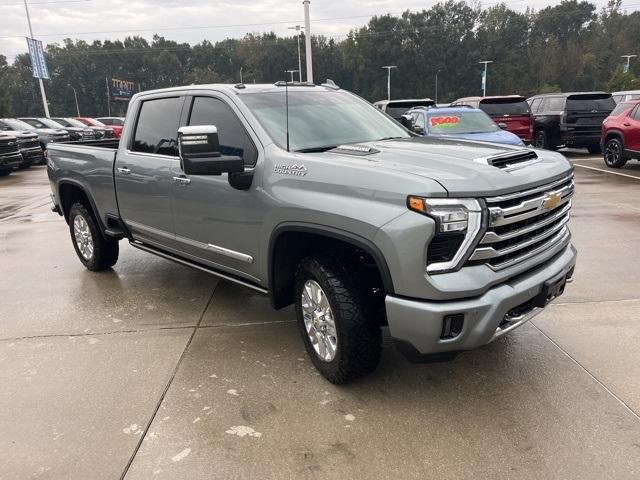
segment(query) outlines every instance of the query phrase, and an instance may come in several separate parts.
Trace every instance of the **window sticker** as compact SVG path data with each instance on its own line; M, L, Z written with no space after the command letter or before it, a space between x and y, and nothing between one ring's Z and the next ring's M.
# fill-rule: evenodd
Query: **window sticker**
M446 128L456 126L459 122L460 118L457 116L440 116L438 117L430 117L430 126L437 128Z

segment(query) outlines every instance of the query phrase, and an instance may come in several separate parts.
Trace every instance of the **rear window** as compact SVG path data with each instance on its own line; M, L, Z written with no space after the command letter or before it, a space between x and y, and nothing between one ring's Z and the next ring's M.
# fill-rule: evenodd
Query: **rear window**
M398 118L409 110L414 107L423 106L431 106L435 105L435 102L430 100L424 100L426 101L400 102L393 102L388 104L385 110L386 113L395 118Z
M567 98L567 104L566 106L567 110L580 111L612 111L616 105L614 99L609 95L605 97L601 96L571 96Z
M611 113L610 116L617 116L622 114L630 108L633 104L629 103L619 103L614 109Z
M525 99L517 100L512 100L492 99L490 100L482 100L480 103L480 108L490 116L507 115L530 115L530 108Z

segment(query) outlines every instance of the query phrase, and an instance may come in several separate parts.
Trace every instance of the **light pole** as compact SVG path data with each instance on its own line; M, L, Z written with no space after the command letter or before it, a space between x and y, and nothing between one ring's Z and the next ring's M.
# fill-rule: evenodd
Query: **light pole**
M305 23L305 49L306 71L306 82L310 84L314 84L313 77L312 57L311 44L310 14L309 11L310 0L303 0Z
M441 70L436 70L435 79L435 99L434 99L436 104L438 103L437 98L438 100L438 75L440 71Z
M621 55L621 58L626 58L626 63L624 67L624 73L626 73L629 71L630 65L630 59L638 56L634 54L635 55Z
M298 67L299 79L300 83L302 83L301 72L301 54L299 37L300 31L303 27L299 26L301 25L295 25L297 26L288 27L288 29L295 29L296 31L297 44L298 58Z
M486 96L486 92L487 74L487 65L491 63L493 63L493 61L480 61L479 64L484 64L484 69L482 79L482 84L483 96Z
M239 71L240 79L240 83L243 84L243 78L242 74L243 70L243 67L241 66Z
M43 82L42 78L38 78L44 109L45 115L48 119L50 117L48 105ZM29 29L31 39L35 37L34 36L30 19L29 9L28 8L27 0L24 0L24 3Z
M390 91L390 84L391 74L391 70L397 68L397 66L395 65L385 65L387 66L383 66L380 68L387 69L387 90L388 96L387 100L391 100Z
M297 72L298 73L300 73L299 70L285 70L286 73L290 73L291 77L291 83L295 82L294 81L294 77L293 74Z
M77 117L81 117L77 95L76 89L73 86L69 85L68 85L73 91L74 95L77 113Z

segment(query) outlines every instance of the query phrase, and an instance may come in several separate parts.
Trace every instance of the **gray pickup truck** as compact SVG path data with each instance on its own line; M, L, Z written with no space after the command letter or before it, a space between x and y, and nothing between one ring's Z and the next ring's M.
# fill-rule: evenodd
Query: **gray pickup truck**
M131 101L120 141L49 145L48 171L55 210L67 220L73 245L81 262L91 271L112 267L118 259L118 241L125 238L135 247L240 284L269 296L276 310L293 304L305 346L318 370L331 382L344 383L371 372L380 360L382 327L387 327L398 349L413 361L441 361L491 341L528 321L563 291L574 270L576 255L567 226L574 189L573 166L559 153L494 144L417 137L369 103L331 83L320 86L280 83L273 85L217 85L191 86L138 93Z

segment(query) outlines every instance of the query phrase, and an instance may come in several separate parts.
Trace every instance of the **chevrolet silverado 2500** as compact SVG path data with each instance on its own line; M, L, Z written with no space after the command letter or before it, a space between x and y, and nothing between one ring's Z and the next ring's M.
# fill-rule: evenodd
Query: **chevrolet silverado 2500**
M417 137L364 100L333 85L279 84L271 85L214 85L192 86L139 93L131 100L121 139L49 146L48 172L55 210L67 220L73 245L81 262L91 271L106 269L117 263L119 239L127 239L134 247L222 277L268 295L276 310L293 304L305 347L318 370L332 383L345 383L372 371L380 360L382 327L387 326L397 348L414 360L445 360L462 351L484 345L528 321L563 291L574 270L576 255L567 226L574 189L573 168L560 153L464 140Z

